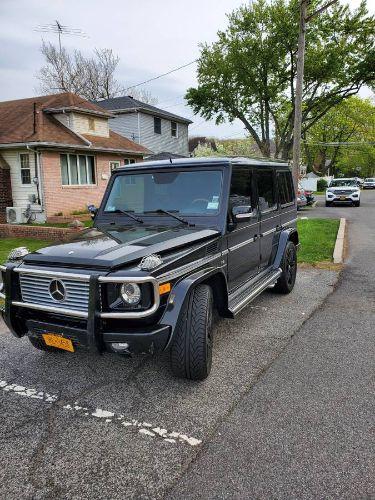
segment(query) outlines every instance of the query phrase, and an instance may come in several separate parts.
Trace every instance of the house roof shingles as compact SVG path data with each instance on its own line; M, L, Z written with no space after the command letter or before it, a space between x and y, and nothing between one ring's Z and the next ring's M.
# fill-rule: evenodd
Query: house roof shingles
M88 135L79 135L65 126L54 117L51 111L75 111L110 118L112 115L94 104L74 94L68 93L58 94L17 100L0 102L0 144L28 143L32 142L81 147L88 147L87 140L91 143L93 148L98 149L120 151L144 155L150 152L146 148L110 130L109 137L104 137Z
M113 111L115 114L121 112L143 111L147 113L177 121L178 122L189 124L193 122L188 119L161 109L146 103L140 101L130 96L123 96L121 97L112 98L99 101L94 101L98 106L109 111Z

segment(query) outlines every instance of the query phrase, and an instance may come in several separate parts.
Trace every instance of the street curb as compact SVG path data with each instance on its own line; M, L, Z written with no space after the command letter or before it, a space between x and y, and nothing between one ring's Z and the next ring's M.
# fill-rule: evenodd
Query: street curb
M345 218L341 218L339 227L336 239L336 241L333 254L333 261L335 264L339 264L343 263L344 249L345 238L346 220Z

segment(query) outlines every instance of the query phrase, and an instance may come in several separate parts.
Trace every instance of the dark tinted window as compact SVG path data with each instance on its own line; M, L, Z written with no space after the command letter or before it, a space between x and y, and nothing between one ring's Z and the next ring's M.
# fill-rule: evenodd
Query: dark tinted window
M234 166L232 170L232 176L230 190L230 208L233 209L233 207L243 207L242 213L248 213L252 211L251 206L251 170L246 167L240 167Z
M278 175L278 181L279 201L281 205L287 204L294 201L294 192L291 173L289 172L280 172Z
M273 171L269 170L258 170L257 175L257 184L259 203L259 210L264 211L269 209L275 206L276 202L274 184L274 178Z
M161 119L157 117L154 117L154 133L159 134L161 134Z

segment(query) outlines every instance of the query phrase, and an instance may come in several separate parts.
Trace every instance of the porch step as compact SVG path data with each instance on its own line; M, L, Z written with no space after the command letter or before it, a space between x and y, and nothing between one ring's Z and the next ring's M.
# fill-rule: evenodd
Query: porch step
M229 311L234 315L238 314L243 308L257 296L261 293L268 287L276 282L282 272L280 268L276 270L273 270L269 273L256 282L253 280L247 283L238 290L235 291L229 298Z

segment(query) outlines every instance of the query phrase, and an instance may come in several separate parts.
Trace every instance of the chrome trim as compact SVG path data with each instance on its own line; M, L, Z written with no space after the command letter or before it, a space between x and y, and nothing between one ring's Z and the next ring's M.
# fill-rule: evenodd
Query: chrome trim
M169 271L157 277L158 283L162 282L167 281L171 279L174 279L188 272L198 268L207 263L222 257L226 251L204 257L197 260L184 265L172 271Z
M276 232L276 228L274 228L272 229L267 231L263 233L262 234L263 237L273 233Z
M12 306L22 307L49 312L55 313L66 316L70 316L84 318L88 318L88 313L86 312L69 309L59 308L51 306L47 306L38 304L24 302L12 301Z
M32 269L20 267L14 269L14 271L21 274L38 275L44 277L54 277L63 278L85 282L90 282L90 275L79 274L73 273L68 273L56 271L50 271L38 269Z
M235 306L231 311L236 314L241 310L254 298L258 295L266 288L271 285L275 281L276 281L281 274L282 274L282 270L280 268L272 274L268 279L254 288L247 297L246 297Z
M249 238L251 239L245 240L245 241L233 246L228 249L230 252L233 251L234 251L250 243L254 242L254 238Z
M5 272L6 270L6 266L0 265L0 271L1 271Z
M154 293L154 303L151 308L144 311L135 311L113 312L103 312L99 313L99 317L106 319L136 318L143 318L151 315L156 312L159 307L160 303L159 284L158 280L153 277L148 276L140 277L123 277L99 276L99 283L122 283L126 282L135 283L146 283L148 282L152 284Z

